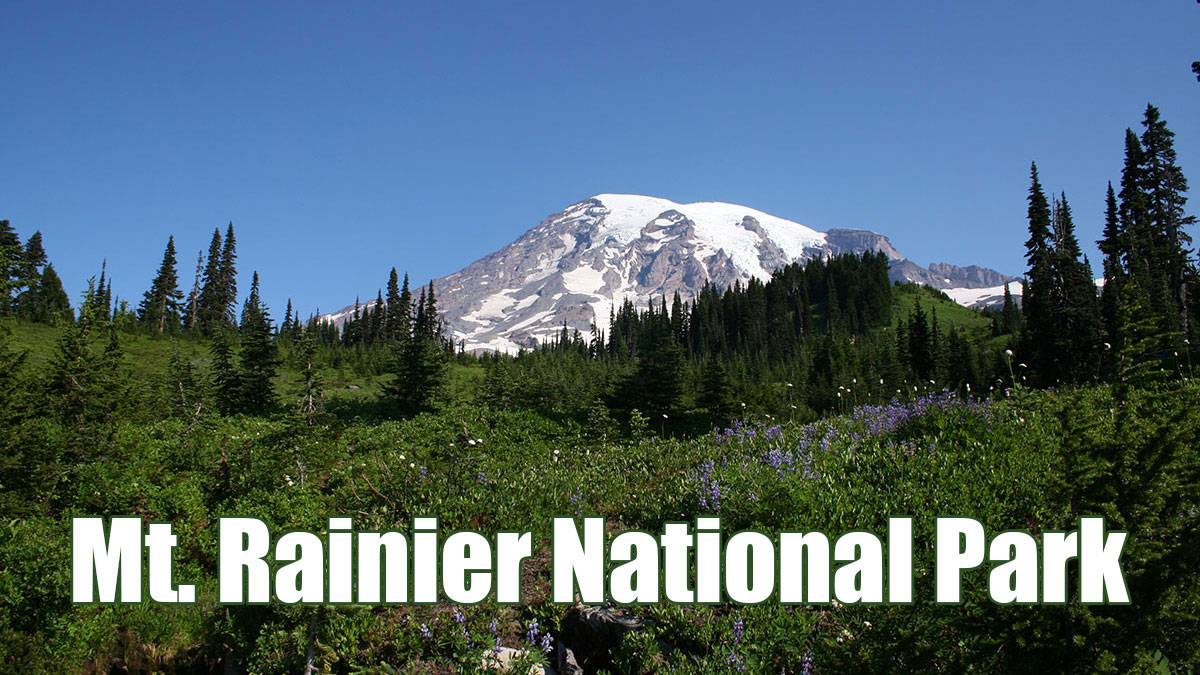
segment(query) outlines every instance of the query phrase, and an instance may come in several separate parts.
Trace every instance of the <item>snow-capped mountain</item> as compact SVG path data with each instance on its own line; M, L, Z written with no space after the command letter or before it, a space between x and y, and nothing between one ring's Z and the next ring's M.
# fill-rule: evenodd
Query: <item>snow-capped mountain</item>
M556 334L564 323L587 334L593 322L605 330L612 307L628 298L641 308L652 298L670 297L676 292L689 301L708 281L722 287L754 277L764 279L784 265L847 252L881 251L890 259L893 280L913 281L941 289L993 287L1014 279L988 269L937 264L925 269L905 259L884 236L867 230L833 229L824 232L747 207L719 202L677 203L664 199L634 195L602 194L574 204L549 217L508 246L434 282L447 333L469 350L515 351ZM354 311L351 307L323 318L340 324Z

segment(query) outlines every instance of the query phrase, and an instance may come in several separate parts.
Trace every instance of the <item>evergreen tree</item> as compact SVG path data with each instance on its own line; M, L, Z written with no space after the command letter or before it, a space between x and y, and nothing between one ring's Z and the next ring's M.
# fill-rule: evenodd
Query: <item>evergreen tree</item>
M25 318L40 323L57 324L63 322L69 322L74 319L69 300L61 281L52 264L47 264L43 269L40 277L31 288L21 295L18 313Z
M413 336L395 347L392 369L395 375L394 379L385 389L387 396L392 399L403 414L412 414L431 408L435 399L445 386L447 361L442 339L432 281L427 294L423 290L417 304L418 312Z
M193 333L198 327L198 314L200 303L201 289L201 285L204 263L203 252L199 252L197 258L194 281L192 289L188 296L184 310L183 325L186 330Z
M168 241L162 261L150 288L145 294L138 311L139 319L143 325L160 334L167 332L176 332L180 324L180 301L184 298L178 287L178 278L176 270L176 253L172 235Z
M725 365L717 358L713 357L706 361L701 375L700 388L696 403L703 407L715 418L723 421L728 419L733 414L735 403L732 383Z
M214 334L217 329L225 325L224 283L222 277L222 238L219 229L214 229L202 277L202 286L196 303L195 324L201 333L208 335Z
M223 243L218 271L220 283L219 289L220 309L223 324L234 325L237 296L236 247L236 241L232 222L229 222Z
M1118 309L1120 302L1120 293L1125 277L1123 261L1128 249L1120 219L1120 211L1111 181L1107 186L1104 230L1102 239L1097 244L1104 256L1103 263L1104 286L1101 291L1100 311L1104 336L1110 346L1119 342L1118 329Z
M107 322L111 319L111 312L112 308L111 303L112 298L111 289L111 281L106 281L107 272L106 268L107 264L106 259L102 261L102 267L99 280L95 288L94 307L99 320Z
M1006 335L1015 335L1019 333L1021 325L1021 310L1016 304L1009 287L1008 282L1004 286L1004 300L1000 318L1000 322L1001 332Z
M408 279L406 274L404 279L403 292L400 288L396 269L392 268L387 285L386 306L386 339L394 343L407 338L411 332L411 295L408 288Z
M1055 300L1053 320L1046 332L1054 337L1048 346L1054 350L1055 371L1066 381L1080 382L1094 377L1099 356L1100 334L1100 316L1090 267L1080 259L1082 254L1076 237L1070 207L1063 193L1054 209L1054 232L1055 244L1054 257L1055 285L1059 292Z
M261 299L258 274L254 271L250 293L244 304L240 323L241 343L238 362L238 371L240 400L238 406L239 411L254 414L263 414L275 406L275 396L272 380L276 374L278 363L276 347L272 339L272 327L267 308Z
M298 410L300 414L309 425L313 424L314 416L323 408L323 382L316 365L316 345L310 332L306 331L298 336L297 347L297 356L302 376L298 399Z
M908 339L908 352L913 373L921 380L929 380L935 373L936 357L932 333L928 321L928 316L917 300L909 317L906 331Z
M112 431L111 422L122 397L119 372L121 353L116 331L104 316L98 303L95 283L90 281L80 311L79 319L64 329L51 360L47 392L53 408L65 428L73 433L71 461L82 461L93 455ZM98 337L107 332L108 345L101 353L93 346Z
M385 388L386 395L395 403L402 414L412 414L431 409L434 401L444 387L446 378L446 363L445 352L435 340L426 336L416 336L398 345L392 369L395 377Z
M22 276L27 282L31 282L39 277L43 267L49 262L43 244L41 231L37 231L27 240L22 253Z
M1032 367L1036 378L1042 382L1054 382L1059 378L1054 365L1054 352L1049 349L1052 327L1055 320L1054 309L1061 290L1056 284L1054 243L1052 229L1052 213L1039 180L1036 164L1031 166L1031 185L1029 190L1027 214L1030 236L1026 243L1026 256L1028 271L1023 294L1024 331L1021 342L1021 349Z
M1185 213L1187 181L1176 161L1173 132L1169 130L1154 105L1147 105L1143 125L1145 129L1141 137L1142 155L1141 187L1145 198L1146 214L1150 228L1148 247L1154 288L1150 289L1151 294L1161 293L1165 296L1164 309L1173 313L1172 320L1184 334L1188 334L1190 322L1186 280L1191 238L1182 228L1196 221Z
M16 231L11 227L8 220L0 220L0 317L12 313L13 305L14 292L22 286L23 249Z
M211 365L211 389L216 409L223 414L232 414L240 411L242 387L234 362L234 351L231 334L225 330L217 330L213 335L210 347Z

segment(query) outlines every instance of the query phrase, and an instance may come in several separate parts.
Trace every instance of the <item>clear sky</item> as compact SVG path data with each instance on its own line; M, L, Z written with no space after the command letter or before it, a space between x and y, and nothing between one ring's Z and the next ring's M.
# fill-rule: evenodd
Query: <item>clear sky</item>
M508 243L570 203L604 191L647 194L684 202L729 200L819 228L874 228L917 263L979 264L1021 274L1029 162L1037 160L1047 190L1066 190L1084 243L1099 237L1106 180L1119 181L1125 127L1139 127L1145 105L1153 101L1175 134L1180 163L1193 182L1192 213L1200 212L1200 87L1189 68L1200 56L1200 6L1190 0L859 2L252 2L2 2L0 10L0 213L25 237L38 228L74 302L106 257L117 295L137 301L151 280L169 233L177 238L182 286L190 287L195 258L216 227L235 222L244 297L252 268L263 276L264 295L278 319L289 295L304 312L337 310L360 294L373 296L393 265L420 282L452 272Z

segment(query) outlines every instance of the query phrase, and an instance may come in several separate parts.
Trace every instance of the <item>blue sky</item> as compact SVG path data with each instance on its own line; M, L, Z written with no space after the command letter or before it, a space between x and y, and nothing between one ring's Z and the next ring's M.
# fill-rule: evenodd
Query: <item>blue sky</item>
M1125 126L1138 127L1146 103L1154 102L1177 135L1178 161L1200 187L1200 88L1189 68L1200 55L1200 5L1187 0L1025 2L693 2L1 3L0 212L24 237L38 228L73 300L107 257L117 295L137 301L153 276L169 233L177 237L183 286L214 228L233 220L238 237L243 297L255 268L276 318L289 295L304 312L336 309L381 286L393 265L420 281L452 272L513 240L546 216L595 193L632 192L677 200L742 203L819 229L854 227L883 231L913 261L979 264L1021 274L1029 162L1037 160L1047 189L1066 191L1085 242L1099 237L1106 180L1119 180Z

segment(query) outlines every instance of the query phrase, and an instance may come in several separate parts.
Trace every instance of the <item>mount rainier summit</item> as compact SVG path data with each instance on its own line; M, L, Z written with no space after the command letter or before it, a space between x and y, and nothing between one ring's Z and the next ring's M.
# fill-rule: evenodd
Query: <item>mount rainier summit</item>
M709 281L721 288L754 277L765 279L784 265L843 253L882 252L889 258L892 280L922 283L945 291L958 302L975 307L991 304L1003 296L1003 285L1018 279L985 268L937 263L927 269L905 259L883 235L866 230L834 228L824 232L747 207L719 202L675 203L665 199L635 195L601 194L574 204L542 221L514 242L452 274L433 281L448 336L468 350L515 352L557 334L563 323L586 334L593 324L606 331L611 308L629 299L642 308L651 298L672 297L676 291L687 302ZM339 324L354 313L353 306L322 318ZM1019 296L1020 284L1013 284L1012 293Z

